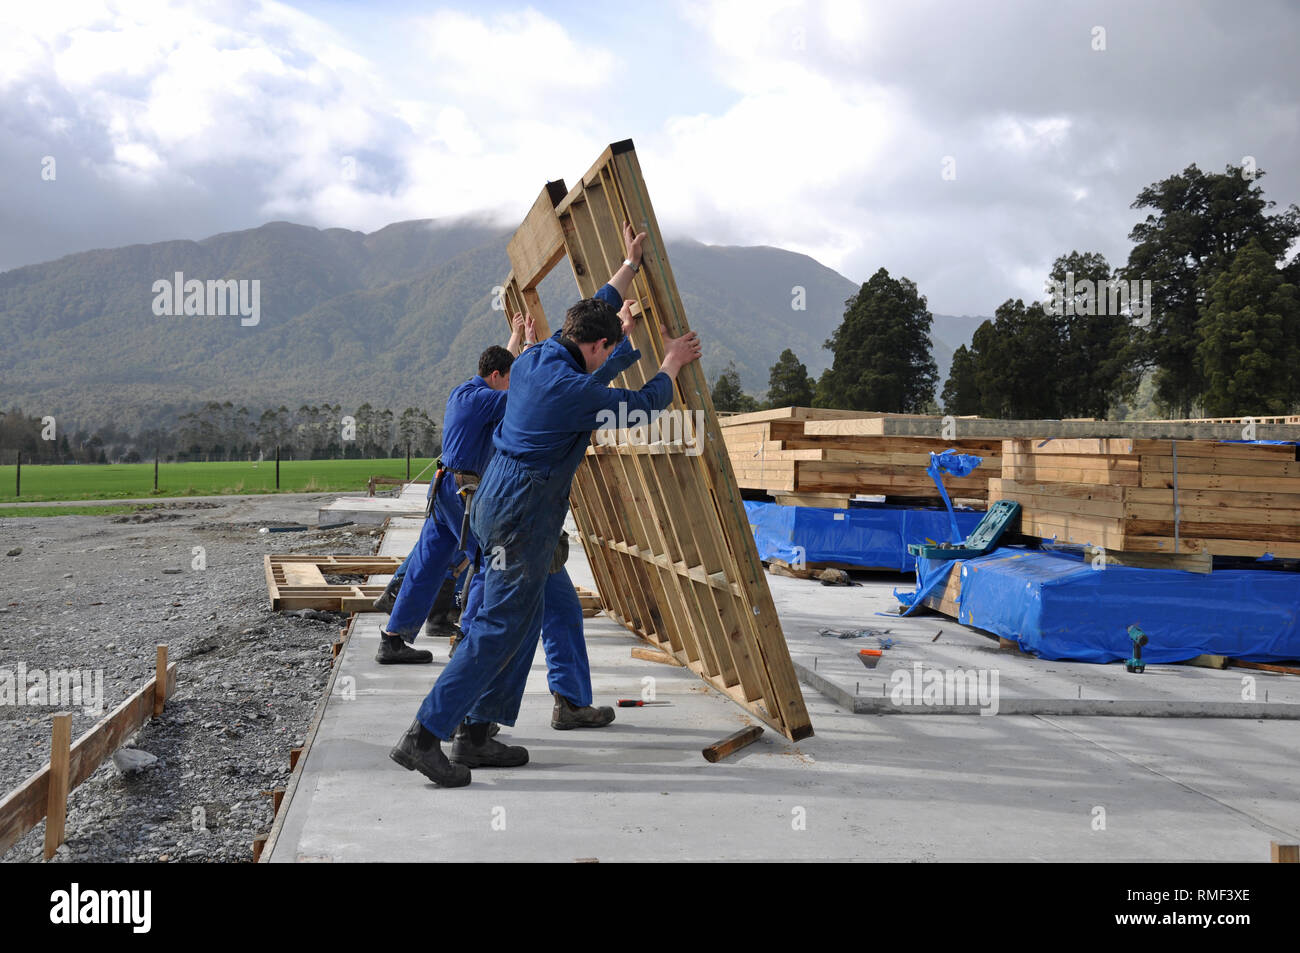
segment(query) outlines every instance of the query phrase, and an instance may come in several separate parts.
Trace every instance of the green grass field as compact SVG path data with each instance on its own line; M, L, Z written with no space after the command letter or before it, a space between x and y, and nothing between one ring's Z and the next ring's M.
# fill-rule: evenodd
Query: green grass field
M276 464L272 460L263 462L177 463L159 465L158 493L153 493L153 464L38 466L23 465L21 476L21 496L15 496L15 466L0 466L0 503L20 501L24 502L194 496L276 492ZM382 459L281 461L279 492L363 491L370 476L406 477L406 458ZM431 462L429 458L411 458L411 475L413 479ZM431 478L432 468L423 478Z
M0 506L0 519L9 518L52 517L89 515L100 516L140 512L148 509L152 504L91 504L86 506L66 505L55 506L11 507Z

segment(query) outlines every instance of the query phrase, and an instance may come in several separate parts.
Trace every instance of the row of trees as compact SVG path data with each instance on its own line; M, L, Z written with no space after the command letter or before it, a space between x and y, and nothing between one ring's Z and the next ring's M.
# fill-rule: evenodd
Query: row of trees
M1286 262L1287 252L1300 235L1300 210L1294 204L1276 215L1257 182L1265 173L1231 165L1221 174L1206 174L1194 165L1141 191L1131 207L1150 211L1128 236L1134 244L1125 266L1114 269L1100 253L1073 251L1055 260L1041 301L1006 300L974 333L971 345L957 348L941 398L944 412L1010 418L1105 417L1118 402L1131 398L1144 378L1153 380L1157 408L1177 417L1288 413L1300 405L1300 258ZM931 316L914 283L879 270L847 303L842 323L824 346L834 352L833 365L815 382L789 349L771 369L766 406L795 404L892 412L937 411L932 395L938 377L930 349ZM727 367L713 387L717 409L744 411L764 406L742 390L734 366Z
M1101 254L1074 252L1055 261L1050 280L1065 285L1067 274L1085 289L1066 299L1062 309L1053 302L1006 301L974 334L971 347L958 347L942 397L946 412L1011 417L1106 416L1110 407L1134 394L1144 375L1153 376L1156 405L1171 416L1230 416L1289 413L1300 401L1300 260L1284 263L1289 246L1300 236L1300 210L1294 205L1274 216L1256 180L1263 176L1229 165L1223 174L1205 174L1195 166L1142 190L1132 207L1153 210L1129 234L1135 244L1124 267L1112 269ZM1101 293L1088 302L1085 295L1119 281L1133 288L1149 283L1150 298L1139 308L1100 314Z
M716 410L744 412L779 406L808 406L915 413L936 409L933 397L939 374L931 353L930 330L933 319L915 284L906 278L894 279L883 267L847 302L843 320L824 346L834 352L833 364L815 380L791 349L785 349L770 370L766 400L761 402L743 391L734 364L729 364L714 384L712 395Z
M337 404L303 405L295 412L282 405L256 413L243 406L213 401L199 409L179 415L175 428L147 428L134 434L108 425L88 434L85 430L62 431L56 418L28 416L19 409L0 414L0 452L22 451L24 460L33 463L85 463L138 462L152 459L156 452L165 461L222 461L274 456L277 445L286 459L403 457L409 447L415 456L432 456L441 451L438 426L420 408L405 408L400 414L365 403L350 413Z
M971 347L961 346L956 350L941 399L946 413L1011 418L1106 417L1111 404L1121 396L1135 391L1141 376L1132 355L1141 330L1133 325L1130 312L1098 314L1096 288L1106 289L1113 273L1101 254L1073 252L1056 260L1050 274L1051 281L1073 286L1074 293L1061 303L1009 300L997 308L993 321L984 321L974 333Z

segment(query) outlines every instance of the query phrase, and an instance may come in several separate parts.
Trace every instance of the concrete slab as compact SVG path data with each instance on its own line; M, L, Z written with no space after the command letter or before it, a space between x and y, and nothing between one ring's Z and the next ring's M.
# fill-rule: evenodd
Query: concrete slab
M274 862L315 861L832 860L1267 861L1270 840L1300 840L1300 805L1292 795L1300 779L1292 726L1281 722L1177 719L938 716L927 718L867 718L810 691L806 695L817 736L794 745L768 731L760 741L720 764L705 763L699 749L752 721L747 714L686 671L629 657L635 638L603 616L586 621L597 703L639 695L647 677L668 707L620 710L615 724L599 731L553 732L542 654L536 657L519 724L502 736L529 747L533 762L519 770L478 770L467 788L445 791L390 762L387 751L407 726L446 656L446 645L433 643L433 666L379 667L373 660L381 615L360 616L270 859ZM816 662L856 649L842 643L824 651L816 630L829 622L894 625L863 612L864 589L792 588L773 578L773 589L796 652ZM911 652L941 627L953 662L1007 660L956 634L957 624L932 617L903 632ZM1072 693L1083 673L1041 670L1062 695ZM1017 659L1008 681L1028 692L1031 667L1049 664ZM574 546L569 567L576 584L593 584L580 547ZM381 551L400 548L419 523L393 527ZM1150 679L1173 694L1196 691L1175 678Z
M389 518L408 517L422 517L425 511L427 484L406 484L398 495L389 497L344 496L322 506L318 513L318 522L323 524L349 520L360 525L380 525Z
M1185 665L1151 665L1141 674L1128 673L1123 665L1041 660L1015 651L999 649L997 641L945 616L929 613L898 617L893 589L914 590L912 574L860 574L854 587L826 587L815 581L769 575L769 584L800 678L843 706L862 713L931 714L951 710L952 700L942 704L916 704L911 699L918 664L923 671L986 673L989 686L996 684L1001 713L1199 717L1300 718L1300 677L1236 668L1218 670ZM859 648L880 648L880 638L895 640L873 671L858 660ZM871 628L880 633L847 640L818 634L823 631L849 632Z

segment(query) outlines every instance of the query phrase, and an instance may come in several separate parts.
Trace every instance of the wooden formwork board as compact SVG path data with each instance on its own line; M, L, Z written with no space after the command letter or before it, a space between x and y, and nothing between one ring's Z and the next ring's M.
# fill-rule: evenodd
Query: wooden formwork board
M61 778L64 796L80 785L136 731L156 713L157 690L162 677L163 696L171 697L175 692L177 664L173 662L165 665L165 675L158 674L91 727L71 745L68 751L66 774ZM0 855L4 854L22 837L46 816L51 782L51 764L47 762L0 801Z
M667 653L789 739L810 737L812 727L747 519L702 368L696 361L678 373L672 407L678 419L703 423L684 438L643 442L621 430L617 445L594 441L574 479L570 503L604 608L611 617ZM647 233L642 265L629 292L639 319L631 338L644 357L614 384L637 389L653 376L664 355L662 324L672 338L690 330L631 140L612 144L571 190L561 182L548 183L508 246L512 271L505 282L506 315L530 310L540 339L551 332L535 289L550 269L567 256L581 295L590 297L619 267L625 255L622 222Z
M296 554L292 555L265 555L264 567L272 610L277 611L309 608L341 612L374 612L373 603L383 593L384 585L328 584L324 575L354 575L393 574L402 562L402 558L391 556L355 556Z

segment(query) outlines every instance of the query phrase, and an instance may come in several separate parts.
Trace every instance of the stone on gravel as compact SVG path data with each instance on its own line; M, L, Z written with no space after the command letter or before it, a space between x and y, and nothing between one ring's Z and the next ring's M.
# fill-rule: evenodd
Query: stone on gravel
M12 557L20 555L23 551L21 547L16 547L9 550L5 555Z
M130 748L122 748L115 752L112 757L114 764L122 774L129 774L147 769L155 765L158 760L156 756L146 751Z
M270 497L208 504L217 518L195 515L174 521L120 524L105 516L74 516L58 520L14 519L3 522L8 542L0 544L0 557L23 540L21 557L6 562L6 603L24 601L0 616L0 661L19 651L31 668L66 668L75 657L87 668L103 668L105 706L117 705L151 675L157 642L171 640L173 654L182 661L178 690L161 718L149 719L130 746L158 756L153 768L126 778L117 767L97 772L69 795L67 834L72 863L90 863L138 860L252 862L248 846L270 807L258 792L285 783L289 776L284 751L308 729L330 671L325 631L341 619L338 613L319 613L308 626L270 609L261 552L279 551L275 537L249 540L259 527L303 523L316 517L321 500ZM49 727L32 709L0 710L0 750L14 755L0 760L0 793L17 787L48 755ZM38 825L1 857L2 861L40 861L43 835ZM333 535L324 543L330 553L363 555L375 541L361 531L359 540ZM189 572L189 554L197 541L206 548L207 572ZM53 623L23 625L43 600ZM76 710L73 731L76 737L96 719ZM68 604L72 586L93 593L92 601ZM229 801L246 805L224 816L217 806ZM167 567L184 567L171 582L162 578Z

